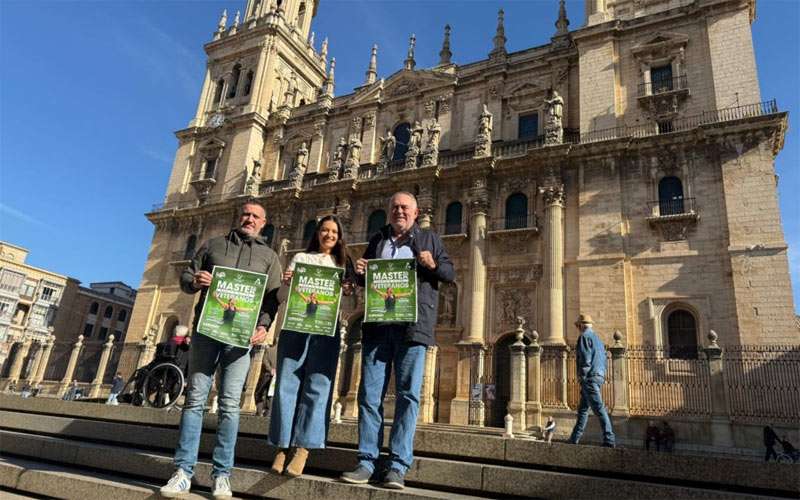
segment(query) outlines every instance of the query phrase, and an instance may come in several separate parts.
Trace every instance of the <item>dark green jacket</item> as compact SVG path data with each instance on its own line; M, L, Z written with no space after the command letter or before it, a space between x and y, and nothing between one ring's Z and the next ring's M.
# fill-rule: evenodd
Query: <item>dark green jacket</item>
M211 272L214 266L225 266L255 272L267 274L267 284L264 297L261 306L261 312L257 325L268 328L274 319L279 305L277 294L281 284L282 268L276 254L261 237L250 239L243 239L235 229L224 236L210 239L199 248L187 269L182 272L180 279L180 285L182 290L187 293L193 294L200 291L193 286L193 275L200 270ZM208 288L204 288L195 309L193 328L195 332L200 317Z

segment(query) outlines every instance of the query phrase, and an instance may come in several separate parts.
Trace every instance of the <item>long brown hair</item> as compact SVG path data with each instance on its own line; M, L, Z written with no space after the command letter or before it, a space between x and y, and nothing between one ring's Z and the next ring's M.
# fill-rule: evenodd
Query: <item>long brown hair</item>
M321 218L317 223L314 234L309 242L306 252L320 252L319 236L323 223L327 221L335 221L338 230L337 241L331 252L338 267L345 267L347 260L347 247L342 227L340 222L336 216L332 215L328 215Z

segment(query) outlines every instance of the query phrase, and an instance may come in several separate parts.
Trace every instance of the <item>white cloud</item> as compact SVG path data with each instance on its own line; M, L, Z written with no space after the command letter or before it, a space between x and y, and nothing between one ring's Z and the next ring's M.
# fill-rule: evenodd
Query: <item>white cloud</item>
M25 223L35 225L40 227L49 229L53 229L53 227L46 223L32 216L11 207L0 202L0 213L13 218Z

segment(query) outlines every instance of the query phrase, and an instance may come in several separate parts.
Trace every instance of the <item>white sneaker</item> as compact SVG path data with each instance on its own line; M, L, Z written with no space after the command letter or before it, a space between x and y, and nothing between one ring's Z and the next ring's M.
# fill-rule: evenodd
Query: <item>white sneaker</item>
M232 498L232 493L230 484L230 480L229 476L218 476L214 478L214 487L212 492L212 496L216 499L225 499Z
M160 492L163 497L170 498L178 497L186 495L190 492L191 483L191 479L183 469L177 469L176 471L169 480L167 484L160 489Z

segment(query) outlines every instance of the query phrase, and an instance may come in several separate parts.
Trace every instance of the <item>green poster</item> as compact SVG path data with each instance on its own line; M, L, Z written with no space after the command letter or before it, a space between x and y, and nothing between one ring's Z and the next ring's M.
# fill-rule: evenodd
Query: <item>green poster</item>
M415 323L417 319L416 259L374 259L368 261L366 276L366 298L364 323L377 322L402 322Z
M341 279L344 272L342 268L319 266L297 262L292 278L282 329L311 334L331 336L335 335L341 297Z
M212 273L212 282L208 289L197 329L199 333L224 343L241 347L249 347L251 337L255 331L267 282L267 275L221 266L214 266Z

